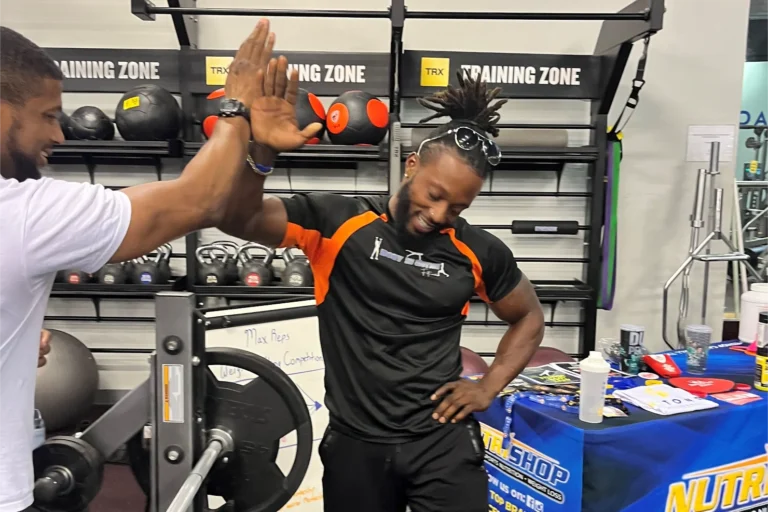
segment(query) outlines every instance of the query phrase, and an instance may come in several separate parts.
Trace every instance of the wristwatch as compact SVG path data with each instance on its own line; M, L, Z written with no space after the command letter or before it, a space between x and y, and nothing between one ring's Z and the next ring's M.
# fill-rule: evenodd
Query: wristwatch
M232 117L241 116L250 122L250 113L247 106L239 100L230 98L221 99L218 116L221 117Z

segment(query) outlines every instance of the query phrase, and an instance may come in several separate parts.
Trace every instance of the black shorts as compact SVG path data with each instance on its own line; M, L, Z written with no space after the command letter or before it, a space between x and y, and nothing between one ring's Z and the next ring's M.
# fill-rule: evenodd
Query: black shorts
M369 443L348 436L328 427L319 446L319 454L324 465L323 486L324 512L405 512L407 505L411 512L488 512L488 476L484 468L484 447L478 422L472 418L457 424L447 424L436 431L417 440L395 444Z

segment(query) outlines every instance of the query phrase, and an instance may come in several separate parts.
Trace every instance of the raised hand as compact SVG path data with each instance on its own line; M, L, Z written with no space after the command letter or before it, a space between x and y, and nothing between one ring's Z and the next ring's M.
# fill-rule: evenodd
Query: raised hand
M250 105L251 128L254 142L267 147L276 153L293 149L300 147L317 134L323 126L319 123L312 123L303 130L299 130L296 118L295 105L297 100L298 86L298 71L294 70L288 78L288 61L283 55L277 59L271 59L266 69L259 69L255 80L256 96Z
M262 88L257 76L259 70L265 71L272 55L275 39L274 33L269 32L270 25L268 19L263 19L258 22L254 30L239 48L234 59L230 65L225 86L225 94L227 98L240 100L246 106L250 106Z

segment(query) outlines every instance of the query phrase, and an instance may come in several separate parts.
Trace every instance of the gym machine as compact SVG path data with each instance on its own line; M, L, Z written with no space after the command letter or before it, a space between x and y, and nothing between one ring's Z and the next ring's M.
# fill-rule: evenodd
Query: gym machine
M84 512L99 490L102 483L104 462L122 446L141 439L148 426L152 430L147 460L132 468L148 497L147 512L209 512L208 495L219 496L226 502L217 512L270 512L278 510L289 501L302 482L310 462L313 447L312 422L302 394L289 377L269 360L245 350L205 347L205 331L253 324L253 314L231 308L232 314L205 316L212 310L195 309L195 295L187 292L161 292L156 297L156 349L150 357L150 377L120 400L86 430L73 436L53 436L33 452L35 475L34 506L45 512ZM296 453L290 471L285 476L276 463L281 438L295 430L297 438ZM211 366L226 366L256 376L245 384L218 380ZM314 307L293 309L292 316L299 315L314 316Z
M662 322L662 333L664 342L673 350L685 347L685 325L688 314L689 292L689 278L694 261L702 261L704 266L701 323L706 325L708 287L709 281L709 262L737 262L747 271L755 272L746 262L750 258L747 254L739 251L727 235L722 232L723 188L717 186L716 178L719 174L719 157L720 143L714 141L711 145L709 168L698 171L693 210L690 217L691 229L690 243L688 256L677 270L666 282L663 289ZM670 343L667 330L668 316L668 296L669 288L682 273L683 277L677 324L678 346L674 348ZM722 241L731 252L719 254L711 254L710 243L716 240ZM701 229L708 226L711 230L703 240L699 242ZM704 217L705 207L709 203L706 222Z

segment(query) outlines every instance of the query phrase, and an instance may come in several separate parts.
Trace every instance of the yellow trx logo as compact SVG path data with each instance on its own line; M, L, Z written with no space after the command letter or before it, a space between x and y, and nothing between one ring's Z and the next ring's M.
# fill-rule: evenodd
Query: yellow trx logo
M225 85L229 67L234 57L208 56L206 58L206 85Z
M444 58L422 57L421 62L421 72L420 85L428 87L444 87L449 84L450 58Z

